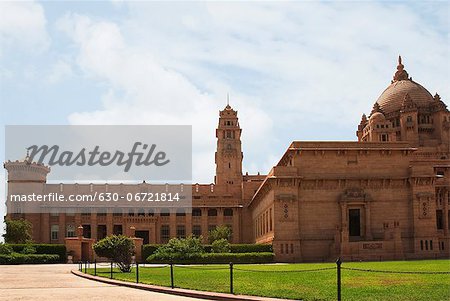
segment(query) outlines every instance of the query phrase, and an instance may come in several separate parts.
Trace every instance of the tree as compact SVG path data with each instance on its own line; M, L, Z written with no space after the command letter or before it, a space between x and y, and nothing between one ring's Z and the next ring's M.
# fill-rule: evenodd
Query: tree
M32 229L32 225L28 220L21 219L13 220L8 218L4 221L6 225L6 231L3 235L5 242L6 243L19 244L32 242L32 235L31 237Z
M134 254L134 250L135 248L133 240L123 235L113 235L105 238L99 241L93 245L93 249L98 257L105 257L114 262L118 265L119 269L123 272L131 272L132 257Z
M226 239L228 242L231 238L231 229L227 226L216 226L216 228L210 231L208 235L208 241L211 245L215 240Z

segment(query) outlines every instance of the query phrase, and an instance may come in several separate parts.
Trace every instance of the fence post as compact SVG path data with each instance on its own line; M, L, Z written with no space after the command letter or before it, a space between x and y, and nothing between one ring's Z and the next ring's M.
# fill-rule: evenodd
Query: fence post
M230 269L230 293L233 294L234 294L233 285L233 264L231 261L229 265Z
M171 261L170 265L170 269L171 283L171 287L173 290L174 286L174 281L173 268L173 264Z
M113 279L113 263L111 260L110 267L110 279Z
M84 272L85 273L87 273L87 261L85 261Z
M94 261L94 276L97 276L97 271L96 262L96 258Z
M139 283L139 264L140 263L136 262L136 283Z
M337 268L337 300L340 301L341 301L341 267L342 261L340 257L339 257L336 262Z
M82 272L82 262L80 261L79 260L78 265L79 271Z

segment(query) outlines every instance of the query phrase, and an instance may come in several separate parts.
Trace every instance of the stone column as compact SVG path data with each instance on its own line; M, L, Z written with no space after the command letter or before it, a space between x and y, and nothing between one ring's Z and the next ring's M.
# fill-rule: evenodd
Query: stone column
M447 189L445 193L444 192L443 207L443 228L444 236L448 236L449 234L449 227L448 212L449 208L448 203L449 192Z
M217 221L217 225L223 225L224 223L224 212L223 208L218 208L217 211L218 211L217 214L218 212Z
M233 208L233 221L232 226L233 234L232 232L233 239L233 243L240 243L240 217L241 213L239 209L240 208Z
M97 214L96 212L92 212L93 210L91 211L90 223L91 225L91 238L97 240Z
M365 239L368 240L372 240L371 224L370 209L370 203L368 202L366 202L364 206L365 210Z
M192 234L192 212L190 213L186 213L186 220L185 224L186 228L186 236L188 236Z
M109 236L113 234L113 216L112 209L107 209L106 222L106 226L107 236Z
M66 214L64 213L59 213L58 219L59 227L59 235L58 239L59 243L64 243L64 240L66 236L66 224L65 226Z
M176 237L176 225L177 223L176 218L176 214L175 210L170 210L169 225L170 223L170 238L172 238Z
M205 242L207 242L208 236L208 223L207 208L202 208L201 211L202 211L201 222L202 234Z

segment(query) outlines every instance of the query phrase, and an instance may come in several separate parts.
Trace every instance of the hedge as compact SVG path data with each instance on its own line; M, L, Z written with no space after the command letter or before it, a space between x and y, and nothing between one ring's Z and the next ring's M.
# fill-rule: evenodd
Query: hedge
M231 253L249 253L262 252L266 253L266 252L270 253L274 252L271 244L231 244L230 247Z
M272 253L273 249L271 244L230 244L230 249L231 253L244 253L265 252ZM147 258L155 252L163 244L147 244L142 246L142 258ZM207 254L212 252L212 247L209 243L203 246L204 250Z
M4 254L0 254L0 264L39 264L60 263L60 256L53 254L27 254L13 253L8 255Z
M173 263L186 264L219 264L228 263L232 262L238 264L244 264L269 263L273 262L274 258L274 254L269 252L260 252L258 253L204 253L195 258L187 259L174 260ZM150 256L146 259L148 263L169 263L165 260L160 260L154 259L154 256Z
M36 249L36 254L57 255L59 256L58 262L62 263L66 263L66 249L65 245L61 244L9 244L7 245L11 246L14 252L21 253L23 249L27 246L30 246Z

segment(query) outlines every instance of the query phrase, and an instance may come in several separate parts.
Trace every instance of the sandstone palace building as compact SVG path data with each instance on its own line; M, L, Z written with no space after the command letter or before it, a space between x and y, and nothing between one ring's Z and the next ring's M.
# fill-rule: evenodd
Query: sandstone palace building
M340 256L347 260L429 258L450 256L450 113L438 94L432 95L422 86L411 79L399 59L397 69L391 83L381 94L369 115L363 115L356 132L358 142L292 142L277 164L265 175L242 174L241 130L236 110L227 105L220 113L216 131L217 147L215 156L216 172L214 184L192 184L193 208L188 215L182 210L143 209L127 212L111 210L102 213L46 214L7 213L10 218L25 218L33 223L33 240L44 243L64 243L82 227L83 237L97 240L111 234L135 235L143 239L144 243L165 243L172 237L184 237L190 234L208 236L208 231L219 225L228 225L232 230L232 242L272 244L278 261L315 261L330 260ZM17 192L16 185L26 183L29 191L72 193L115 192L140 192L147 184L46 184L49 168L26 160L4 163L8 174L8 194Z

